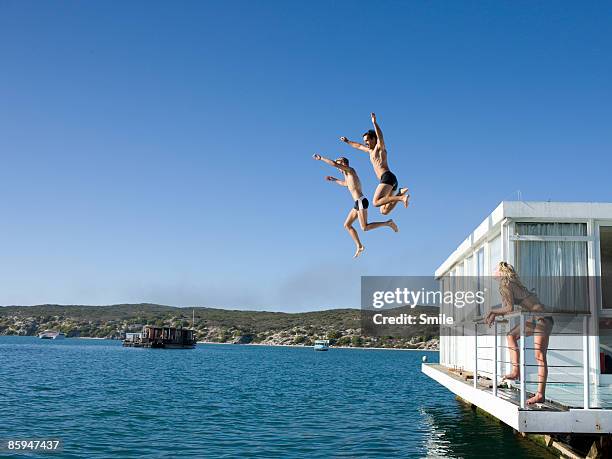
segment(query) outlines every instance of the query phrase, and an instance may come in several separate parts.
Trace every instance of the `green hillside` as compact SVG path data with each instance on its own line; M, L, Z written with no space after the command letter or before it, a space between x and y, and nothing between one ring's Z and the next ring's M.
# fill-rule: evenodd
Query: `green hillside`
M361 311L357 309L337 309L300 313L230 310L204 307L184 308L153 304L122 304L105 306L63 305L11 306L0 307L0 335L35 335L46 328L60 330L70 337L89 337L120 338L123 332L138 331L144 324L192 327L192 313L195 313L195 328L199 340L218 342L279 344L311 344L316 338L329 338L341 345L366 346L413 347L438 336L438 326L411 326L409 335L401 338L388 337L378 338L363 336L361 332ZM432 308L415 308L413 314L424 312L432 313Z

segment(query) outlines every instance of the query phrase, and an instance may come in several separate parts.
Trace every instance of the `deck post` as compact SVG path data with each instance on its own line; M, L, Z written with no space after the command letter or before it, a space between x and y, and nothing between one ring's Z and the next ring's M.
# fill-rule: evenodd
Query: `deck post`
M478 349L477 345L478 333L478 325L479 324L475 323L475 334L474 339L475 337L474 356L474 364L473 383L473 387L477 389L478 385Z
M519 317L520 317L520 343L519 347L520 359L520 368L519 366L520 374L520 408L525 410L526 400L526 387L525 380L526 376L525 365L525 315L521 313Z
M588 343L589 339L588 334L588 317L586 314L583 318L583 409L589 409L590 396L589 373L589 347Z
M493 358L493 386L492 390L494 396L497 396L497 388L498 370L497 365L498 367L498 362L497 349L498 345L497 332L498 329L496 320L493 321L494 327L494 335Z

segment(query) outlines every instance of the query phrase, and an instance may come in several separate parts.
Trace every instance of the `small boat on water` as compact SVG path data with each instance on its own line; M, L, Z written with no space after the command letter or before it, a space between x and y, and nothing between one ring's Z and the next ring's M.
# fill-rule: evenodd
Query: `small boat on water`
M126 337L123 342L123 347L138 347L151 348L174 349L192 349L196 347L195 331L191 329L170 327L160 327L145 325L140 333L126 333Z
M314 344L314 350L317 351L328 351L329 349L329 340L316 340Z
M39 339L63 339L67 336L63 333L58 331L48 330L46 330L38 334Z

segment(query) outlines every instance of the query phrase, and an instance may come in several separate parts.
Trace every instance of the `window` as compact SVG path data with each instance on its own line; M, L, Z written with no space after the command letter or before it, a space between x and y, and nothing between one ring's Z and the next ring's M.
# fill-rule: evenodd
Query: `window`
M476 291L484 290L484 271L485 267L484 246L477 251L475 256L476 260ZM482 315L484 311L481 310L480 304L477 304L475 308L475 312L477 316Z
M465 270L464 271L464 276L468 277L474 275L474 257L473 255L466 258Z
M489 304L487 306L489 310L494 307L501 306L501 296L499 292L499 286L497 282L493 277L493 273L496 271L498 263L502 261L501 248L501 236L499 235L490 241L489 242L489 256L488 265L489 269L488 273L487 281L485 286L488 290L490 292L488 296L489 300Z
M600 226L601 279L602 308L606 310L612 310L612 226ZM601 317L599 321L600 359L600 369L602 374L612 375L612 318L606 317Z
M476 273L477 277L481 277L484 276L484 268L485 264L484 255L484 246L477 251L476 256Z
M496 238L492 239L489 243L489 275L492 276L496 269L499 262L502 261L501 256L501 237L497 236Z
M601 265L602 306L603 309L612 309L612 226L605 227L600 227L600 243Z
M587 235L586 223L516 223L516 268L525 285L529 288L534 290L544 304L552 311L579 312L589 310L588 289L587 242L579 239Z

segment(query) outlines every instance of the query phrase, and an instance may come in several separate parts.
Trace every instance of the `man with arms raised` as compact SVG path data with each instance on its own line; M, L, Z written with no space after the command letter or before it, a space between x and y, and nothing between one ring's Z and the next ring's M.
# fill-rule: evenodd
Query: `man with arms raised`
M376 189L373 199L375 207L380 207L380 212L385 215L389 214L399 201L403 202L405 207L408 207L409 199L408 188L400 188L396 195L392 195L398 188L398 182L396 177L389 169L387 158L387 152L381 130L377 123L375 114L371 112L371 119L375 130L370 130L363 135L364 144L348 140L345 136L339 139L352 147L368 153L375 172L380 182Z
M347 187L354 201L354 207L350 210L343 227L348 231L350 235L357 247L354 258L358 257L365 249L361 242L356 231L352 225L357 218L363 231L368 231L379 227L388 226L396 232L398 232L398 227L391 219L384 222L379 222L367 223L367 209L369 205L367 198L363 195L360 180L355 170L349 166L349 160L343 157L333 161L318 154L314 154L313 158L324 162L340 170L344 177L344 181L328 175L326 179L341 186Z

